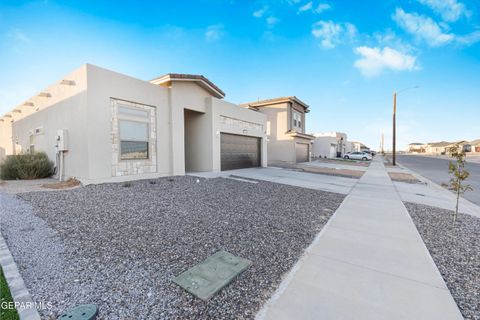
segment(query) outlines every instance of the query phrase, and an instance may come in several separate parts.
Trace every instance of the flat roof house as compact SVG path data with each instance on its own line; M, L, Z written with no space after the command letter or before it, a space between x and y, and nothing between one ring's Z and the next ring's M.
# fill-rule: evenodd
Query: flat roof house
M308 162L311 158L311 146L314 136L305 133L305 125L306 115L309 111L309 106L294 96L289 96L241 104L247 108L261 112L267 116L267 133L268 141L267 145L268 153L268 163L271 164L282 162L294 163L299 162Z
M346 134L341 132L324 132L322 133L317 133L313 134L315 138L313 145L312 156L318 158L330 158L343 157L344 154L351 151L351 143L348 143Z
M126 177L135 179L173 175L182 175L189 171L214 171L255 166L266 166L267 160L266 143L266 116L262 113L247 109L223 100L225 93L209 80L201 75L168 74L150 81L144 81L88 64L87 63L5 115L0 120L0 156L21 152L45 151L52 160L59 162L59 156L64 155L64 177L77 177L85 183L121 180Z

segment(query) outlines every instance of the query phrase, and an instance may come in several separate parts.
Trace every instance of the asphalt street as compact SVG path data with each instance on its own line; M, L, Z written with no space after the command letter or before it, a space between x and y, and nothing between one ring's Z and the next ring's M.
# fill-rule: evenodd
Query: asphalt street
M450 179L448 172L449 159L414 155L397 155L397 162L403 165L440 185L443 183L448 183ZM480 206L480 163L467 160L466 169L470 172L470 176L466 182L473 187L473 191L469 191L463 195L463 197Z

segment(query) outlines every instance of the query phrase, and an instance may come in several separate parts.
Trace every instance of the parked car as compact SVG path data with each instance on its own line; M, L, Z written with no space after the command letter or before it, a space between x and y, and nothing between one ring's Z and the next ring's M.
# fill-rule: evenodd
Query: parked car
M373 159L372 158L372 157L369 153L361 152L350 152L346 154L345 154L343 158L346 159L361 160L365 161Z

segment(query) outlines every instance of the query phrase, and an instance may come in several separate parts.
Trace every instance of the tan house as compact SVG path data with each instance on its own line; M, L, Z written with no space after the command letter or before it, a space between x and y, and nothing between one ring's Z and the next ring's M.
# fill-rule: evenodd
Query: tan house
M442 141L440 142L428 143L425 149L425 152L429 154L438 154L436 155L444 154L446 153L448 146L452 145L451 144L450 142Z
M480 139L475 139L477 140L470 141L471 148L471 152L480 153Z
M410 143L408 146L407 152L412 153L425 153L426 151L426 147L429 145L422 143Z
M266 115L225 101L223 91L205 77L198 75L168 74L150 81L141 80L95 66L87 64L74 71L0 118L0 156L23 152L44 151L55 162L58 174L66 177L76 177L86 183L135 179L184 174L189 171L215 171L256 166L267 166Z
M309 106L295 96L291 96L246 103L242 105L252 110L259 111L267 116L267 135L268 163L273 164L283 162L293 163L310 161L311 157L311 150L312 142L315 137L305 133L305 127L306 115L309 111Z

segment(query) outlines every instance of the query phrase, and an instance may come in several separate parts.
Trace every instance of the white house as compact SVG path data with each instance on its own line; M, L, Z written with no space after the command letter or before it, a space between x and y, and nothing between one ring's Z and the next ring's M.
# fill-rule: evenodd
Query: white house
M338 156L341 157L346 153L351 151L352 144L347 142L347 136L345 133L337 132L325 132L323 133L317 133L313 134L315 137L313 144L312 156L318 158L334 158Z
M44 151L59 165L63 159L63 176L76 177L86 183L121 180L127 178L136 179L172 175L183 175L187 171L214 171L255 166L267 166L266 116L259 112L241 107L223 100L225 94L207 78L198 75L168 74L150 81L144 81L88 64L86 64L69 74L59 81L0 118L0 157L17 152Z

